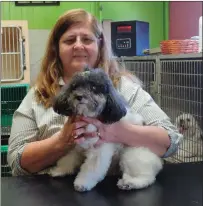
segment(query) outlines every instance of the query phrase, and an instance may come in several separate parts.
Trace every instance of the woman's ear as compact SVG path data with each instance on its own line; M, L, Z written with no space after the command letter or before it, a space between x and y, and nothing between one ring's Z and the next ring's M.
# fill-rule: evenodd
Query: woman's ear
M114 123L118 121L123 117L126 115L127 111L124 100L121 97L116 91L113 86L112 86L107 95L107 98L105 107L101 114L99 118L103 123L105 123L109 124Z

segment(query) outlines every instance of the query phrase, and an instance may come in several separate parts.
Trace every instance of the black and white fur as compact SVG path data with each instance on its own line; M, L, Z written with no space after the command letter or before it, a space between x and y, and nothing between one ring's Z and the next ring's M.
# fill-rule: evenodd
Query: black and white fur
M122 174L122 178L118 181L117 186L121 189L127 190L144 188L154 183L157 174L162 168L162 160L148 149L143 147L136 148L114 143L105 143L96 148L92 146L98 141L99 137L88 138L85 142L77 146L65 156L58 161L55 167L52 168L49 173L52 176L61 176L74 173L79 167L79 172L74 182L74 186L77 191L86 191L90 190L96 186L98 182L102 181L109 169L112 162L117 159L119 163ZM93 70L77 73L69 84L64 86L59 94L55 99L53 107L54 111L59 114L67 116L80 115L97 118L105 124L111 124L118 121L127 121L133 124L142 125L144 122L142 117L129 109L126 104L115 89L110 79L102 69L91 69ZM86 129L89 133L98 129L93 125L89 124Z

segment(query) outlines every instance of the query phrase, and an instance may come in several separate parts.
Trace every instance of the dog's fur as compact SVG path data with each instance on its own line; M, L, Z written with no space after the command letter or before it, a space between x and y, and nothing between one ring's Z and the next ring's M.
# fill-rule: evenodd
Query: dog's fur
M180 133L182 133L184 137L182 143L181 143L178 151L177 154L178 159L181 161L188 162L193 160L191 159L197 158L203 160L203 142L201 136L202 138L203 133L196 120L192 114L186 113L184 113L176 117L175 122L176 127L178 128Z
M117 186L121 189L129 190L132 189L138 189L147 187L154 182L158 173L162 168L162 160L148 149L143 147L138 148L126 146L120 144L110 143L104 143L98 147L92 147L98 141L99 137L89 138L82 144L78 145L71 151L57 162L56 166L51 169L49 173L52 176L61 176L74 173L78 167L80 170L74 182L74 186L77 191L87 191L91 189L106 176L112 162L116 159L118 159L122 174L122 178L118 181ZM141 116L130 110L125 102L116 91L109 77L104 73L102 69L93 69L89 71L78 73L74 76L69 84L64 86L59 94L55 99L53 107L54 111L59 114L67 116L78 115L82 115L97 118L104 123L109 124L119 121L127 121L133 124L141 125L145 124ZM98 130L94 125L89 124L86 129L87 133Z

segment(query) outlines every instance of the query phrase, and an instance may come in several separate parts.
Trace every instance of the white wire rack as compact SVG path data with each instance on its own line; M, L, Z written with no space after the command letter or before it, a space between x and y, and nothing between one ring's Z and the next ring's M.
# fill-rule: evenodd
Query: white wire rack
M142 58L138 59L137 59L133 57L131 58L119 58L119 61L122 66L123 69L126 69L135 75L141 80L143 84L143 88L148 92L149 92L154 99L156 99L156 96L154 88L156 80L156 72L155 74L156 67L156 63L155 59L153 59L143 60Z
M1 52L2 65L1 78L1 82L15 82L23 79L24 71L25 60L24 47L23 41L22 32L21 28L16 26L3 26L1 29L2 34L1 43L2 47Z
M196 162L203 161L203 88L203 65L202 54L184 54L182 55L166 55L154 56L132 57L126 57L118 58L119 62L121 62L124 67L132 72L143 81L146 91L150 93L159 106L163 109L184 136L184 140L180 145L178 152L172 157L166 159L166 161L175 163L188 162Z

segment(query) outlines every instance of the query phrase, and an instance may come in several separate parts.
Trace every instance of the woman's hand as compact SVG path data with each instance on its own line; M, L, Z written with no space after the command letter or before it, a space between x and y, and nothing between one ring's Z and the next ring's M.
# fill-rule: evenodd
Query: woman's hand
M59 137L61 142L69 147L69 146L74 145L75 142L73 141L79 136L80 136L85 133L85 126L89 123L80 120L78 117L69 117L67 122L64 125L64 126L60 132L60 133Z
M75 139L76 144L77 143L81 143L86 139L84 138L89 138L97 136L99 136L100 139L98 141L95 146L99 146L101 144L105 142L113 142L115 141L114 136L114 134L110 132L112 130L109 128L113 126L113 124L110 125L104 124L100 121L97 119L92 118L88 117L83 117L83 116L79 118L80 122L85 126L89 124L92 124L96 126L97 130L96 132L88 132L90 133L85 132L85 128L83 128L83 133L80 134L82 135Z

